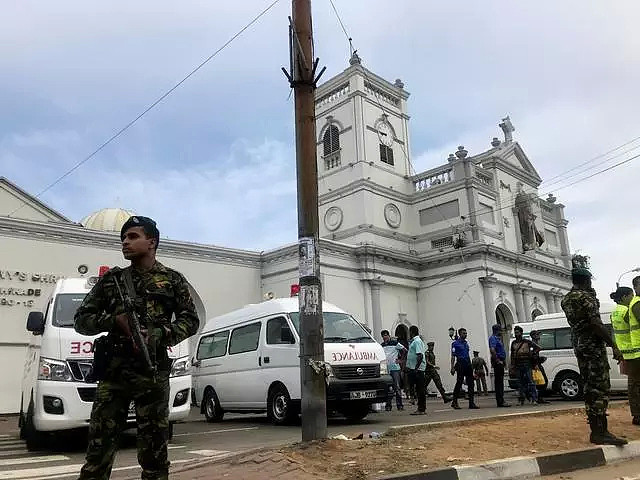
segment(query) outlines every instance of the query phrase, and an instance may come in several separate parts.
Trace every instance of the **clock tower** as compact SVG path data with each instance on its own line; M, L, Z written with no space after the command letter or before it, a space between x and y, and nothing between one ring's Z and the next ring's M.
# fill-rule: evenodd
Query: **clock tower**
M410 227L402 222L407 206L397 199L412 195L411 169L407 107L408 93L399 79L392 83L364 68L358 55L354 52L348 68L319 87L316 92L316 118L320 219L320 236L357 244L366 243L393 244L401 231Z

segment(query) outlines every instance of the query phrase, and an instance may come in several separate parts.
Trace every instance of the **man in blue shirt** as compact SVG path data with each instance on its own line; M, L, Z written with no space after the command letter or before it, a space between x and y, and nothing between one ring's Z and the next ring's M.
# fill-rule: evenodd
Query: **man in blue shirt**
M465 328L458 329L458 338L452 344L451 367L451 375L457 374L456 383L454 388L453 397L452 408L457 409L461 408L458 403L458 398L461 391L463 381L466 380L468 390L469 406L470 409L476 409L480 408L474 402L474 382L472 365L469 353L469 345L466 340L467 336L467 332Z
M406 351L405 347L397 341L397 339L391 338L388 330L383 330L381 334L383 341L381 344L386 356L388 369L393 381L393 387L396 399L397 410L403 410L403 406L402 395L400 386L401 378L401 368L399 362L399 355L401 351ZM391 411L392 407L392 395L390 395L387 400L386 405L386 411Z
M491 356L491 364L494 370L495 388L496 402L498 407L508 407L512 406L504 401L504 369L506 358L506 352L502 343L500 336L502 328L499 324L495 324L492 328L493 335L489 339L489 345Z
M409 328L410 342L406 365L411 382L415 385L418 407L411 415L424 415L426 412L426 393L425 376L426 362L424 358L425 345L419 335L418 327L414 325Z

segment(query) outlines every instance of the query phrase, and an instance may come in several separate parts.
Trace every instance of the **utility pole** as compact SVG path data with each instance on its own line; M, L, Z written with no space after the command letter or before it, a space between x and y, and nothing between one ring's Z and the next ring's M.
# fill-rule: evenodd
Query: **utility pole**
M324 335L322 309L322 289L320 277L319 258L318 183L316 153L315 102L314 94L317 82L324 68L316 78L316 70L319 60L314 58L313 46L311 0L292 0L292 15L289 28L290 38L290 73L283 69L294 91L296 148L298 217L299 266L300 348L302 442L327 438L326 390L324 362Z

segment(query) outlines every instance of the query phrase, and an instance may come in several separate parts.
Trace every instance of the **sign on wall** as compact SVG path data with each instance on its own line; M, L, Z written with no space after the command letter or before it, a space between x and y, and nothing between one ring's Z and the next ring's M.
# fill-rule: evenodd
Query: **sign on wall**
M42 292L42 286L55 283L59 279L64 278L63 275L48 273L31 272L0 269L0 307L5 306L16 306L33 307L36 298L41 296Z

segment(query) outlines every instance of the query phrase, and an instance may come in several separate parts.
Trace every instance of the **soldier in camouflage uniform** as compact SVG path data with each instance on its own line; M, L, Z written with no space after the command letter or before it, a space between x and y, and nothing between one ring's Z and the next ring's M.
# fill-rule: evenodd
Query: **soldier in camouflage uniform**
M584 396L587 416L591 429L590 442L597 444L623 445L628 442L611 434L608 430L606 411L608 406L608 396L610 388L609 364L605 344L612 348L615 360L621 360L622 356L602 322L599 311L599 302L591 285L591 274L588 269L587 257L575 255L573 259L572 279L573 287L564 297L561 304L571 328L571 337L584 387Z
M103 276L85 298L75 316L74 329L85 336L108 332L112 348L105 372L98 385L91 415L86 462L81 471L79 480L102 480L110 477L119 436L126 425L129 403L134 401L136 410L138 460L142 470L141 479L168 479L169 462L167 452L169 433L169 378L171 366L166 347L176 345L197 332L199 322L185 278L178 272L162 265L155 259L159 238L159 232L154 221L146 217L133 216L122 226L121 235L123 256L132 263L124 270L114 267ZM130 272L137 299L135 305L155 372L150 371L139 349L132 341L132 331L114 280L117 279L121 289L125 292L123 277L127 268Z
M444 403L449 403L452 399L446 395L438 370L439 368L436 364L436 359L434 351L434 342L431 341L426 343L428 348L425 354L426 361L425 380L425 387L426 389L432 380L440 393Z

